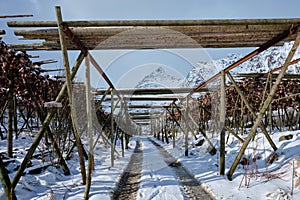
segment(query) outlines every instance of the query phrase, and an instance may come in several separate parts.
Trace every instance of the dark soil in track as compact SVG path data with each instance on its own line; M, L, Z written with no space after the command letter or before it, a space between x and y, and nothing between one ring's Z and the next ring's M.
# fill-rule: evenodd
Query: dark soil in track
M163 148L157 143L153 140L149 138L148 138L160 151L162 155L163 155L165 159L164 160L175 172L178 178L178 182L183 186L183 191L185 199L202 200L213 200L214 198L204 190L198 180L187 171L181 164L178 160L177 160Z
M127 167L122 175L118 184L117 187L113 193L113 195L112 199L125 200L130 200L137 199L137 192L139 189L140 182L141 178L141 172L142 168L143 158L142 146L140 141L136 141L136 146Z
M141 141L136 141L136 146L133 154L132 155L127 167L122 175L118 184L116 188L113 193L112 199L125 200L130 200L137 199L137 194L140 186L141 178L141 174L143 162L143 156L142 145ZM183 167L179 161L178 161L162 147L152 139L148 138L159 150L162 155L164 156L164 160L167 165L173 169L176 174L178 178L178 182L182 185L182 192L184 199L207 200L213 200L214 198L204 190L199 182Z

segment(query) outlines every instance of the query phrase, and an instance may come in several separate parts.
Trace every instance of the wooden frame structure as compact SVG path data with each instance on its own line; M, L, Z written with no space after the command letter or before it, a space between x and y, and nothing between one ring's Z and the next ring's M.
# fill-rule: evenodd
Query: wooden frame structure
M292 26L299 23L299 19L240 19L238 20L147 20L115 21L64 21L64 25L68 27L89 50L97 48L100 49L134 49L157 48L216 48L239 47L257 47L286 30L290 30ZM61 50L56 21L33 21L29 22L23 21L10 21L7 26L14 27L40 27L44 29L32 30L15 30L15 34L24 38L22 39L41 39L46 41L42 43L26 45L12 45L13 48L32 50ZM78 50L78 46L69 39L66 40L67 49L72 50ZM176 39L181 36L175 33L181 33L191 38L194 41L184 41L180 42ZM99 45L111 37L118 35L115 41L109 44ZM172 30L164 36L159 34L159 31L165 30ZM294 40L294 37L286 39L282 39L286 41Z
M126 105L121 94L147 95L188 93L181 101L186 103L184 107L186 112L184 118L186 123L190 118L196 126L198 124L189 115L187 106L190 95L196 92L206 92L205 85L222 76L224 81L225 74L242 63L272 46L282 44L282 42L296 40L293 47L280 72L272 89L259 114L256 118L255 123L227 175L231 180L236 167L250 140L256 132L264 113L272 100L278 84L282 79L295 51L299 44L300 38L299 34L295 37L299 30L300 24L300 19L252 19L230 20L180 20L102 21L63 21L60 8L56 6L57 21L12 21L7 23L11 27L29 27L35 29L15 30L15 34L26 40L44 40L44 42L36 44L10 44L10 47L20 50L61 50L63 54L66 77L66 81L56 101L61 101L63 95L67 92L70 98L72 89L71 81L75 76L82 60L86 57L86 70L88 75L90 62L96 68L109 85L111 94L111 115L115 114L114 109L119 105L121 113L125 112L125 123L130 123L128 108L155 108L164 107L165 111L161 115L161 119L166 116L167 112L172 113L174 109L181 110L171 103L170 106ZM171 48L202 48L257 47L257 49L226 68L196 88L188 89L181 88L172 90L168 89L147 89L117 90L101 68L90 54L88 50L99 49L120 49ZM11 188L14 189L26 167L27 161L32 155L57 109L52 107L43 124L11 184ZM138 127L150 124L154 132L156 127L161 128L168 125L163 120L160 122L155 119L152 123L142 120L150 120L152 112L146 111L145 115L135 114L130 118L137 120ZM89 154L88 174L85 174L84 166L81 170L83 183L87 182L86 195L88 195L92 170L92 155ZM67 50L79 50L80 53L71 73L67 54ZM167 100L160 98L130 97L126 100L142 101L147 100ZM220 159L221 174L224 174L225 153ZM180 127L185 134L187 152L187 135L190 127L186 124L185 128ZM114 149L112 136L111 149L111 164L114 165ZM172 132L173 142L175 142L174 129L177 120L172 121ZM179 39L182 34L193 40L185 40L181 43ZM224 151L224 131L221 135L222 147ZM114 122L112 117L110 130L114 131ZM224 101L224 91L225 84L222 84L222 97ZM179 98L169 97L168 101L173 102ZM158 33L165 30L169 33L163 36ZM107 91L97 91L96 94L104 95ZM80 138L76 137L77 145L81 146ZM89 89L86 94L86 99L90 99ZM118 101L114 104L114 96L118 96ZM88 124L88 131L91 132L91 124ZM105 43L111 37L113 42ZM88 80L85 87L90 88ZM83 155L80 162L84 165ZM222 110L224 110L224 103L222 101ZM224 119L224 111L220 117ZM91 107L87 104L89 113ZM91 141L89 141L91 150L92 150ZM73 127L76 131L76 123ZM88 115L90 121L91 115Z

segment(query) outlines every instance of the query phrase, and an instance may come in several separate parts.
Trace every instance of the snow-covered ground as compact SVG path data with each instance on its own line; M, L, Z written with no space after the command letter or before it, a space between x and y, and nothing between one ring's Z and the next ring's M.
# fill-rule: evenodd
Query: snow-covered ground
M144 137L138 138L142 141L143 155L143 166L141 182L140 189L138 193L138 199L143 200L147 199L151 200L170 199L175 199L179 200L184 199L177 180L175 172L169 167L167 165L164 161L163 155L160 152L153 144Z
M287 131L285 132L276 132L271 136L278 148L279 157L271 164L267 164L267 159L272 152L271 148L267 141L264 137L262 133L258 134L256 138L245 152L245 158L250 158L250 163L247 167L239 164L232 181L228 181L227 176L219 176L219 155L212 156L206 152L207 146L207 142L201 147L191 147L189 157L184 157L184 142L180 138L176 148L172 148L172 144L161 144L188 169L198 180L202 182L204 187L215 195L217 199L300 199L299 177L300 173L300 131ZM226 146L226 172L228 171L240 148L241 144L235 139L232 136ZM279 141L279 137L283 135L293 135L293 139L286 141ZM219 146L217 137L212 139L214 145ZM253 162L253 158L256 158L256 162Z
M176 148L172 148L172 144L159 143L184 165L203 185L210 192L218 199L300 199L300 131L288 131L284 132L274 132L271 136L278 148L278 159L269 165L267 159L272 152L271 147L260 132L251 144L245 152L245 157L250 159L249 167L238 165L232 181L227 180L226 176L219 176L219 154L212 156L207 153L207 143L200 147L195 146L196 141L190 140L190 156L184 157L183 137L179 132L176 143ZM144 138L138 137L132 137L130 145L131 149L127 150L124 158L117 156L114 167L110 167L110 149L101 144L97 145L95 149L95 169L93 173L93 181L90 194L91 199L111 199L111 194L128 162L136 140L142 140L144 155L142 175L142 180L138 194L139 199L182 199L180 188L173 171L166 166L158 150L153 150L153 145ZM85 187L81 182L78 157L75 153L67 163L71 171L71 176L64 176L61 169L50 166L38 174L27 174L22 177L15 191L19 200L38 199L82 199ZM281 65L284 57L291 46L291 42L281 48L275 47L252 59L257 65L251 65L247 62L235 70L241 70L265 72ZM7 168L10 172L10 178L12 179L18 166L26 153L26 149L30 146L35 137L23 132L20 138L14 141L15 161L8 164ZM230 136L226 149L226 173L229 169L242 144L238 142L235 138ZM242 56L233 55L213 63L218 69L225 67ZM165 80L167 76L159 70L161 79L157 74L148 75L148 83ZM200 75L196 68L191 75L190 82L199 84L203 79L192 77ZM299 64L289 67L289 73L299 73ZM0 152L6 152L6 140L0 140ZM293 135L291 140L278 141L281 135ZM163 85L174 83L181 83L178 79L170 78ZM219 143L219 137L212 137L212 142L218 149ZM36 152L42 153L47 151L46 147L41 144ZM41 165L41 159L32 159L32 166ZM0 199L5 199L2 186L0 192ZM145 79L142 84L147 84ZM121 151L118 145L117 150Z
M85 185L82 185L81 176L79 168L79 163L76 151L69 161L66 162L71 171L71 175L65 176L60 168L50 166L38 174L31 174L27 173L24 177L23 175L15 190L18 200L24 200L33 199L37 200L48 199L58 199L56 200L65 199L83 199L85 189ZM93 172L93 181L90 193L90 199L111 199L111 194L128 162L135 146L135 142L133 141L129 143L131 148L125 151L125 157L117 156L114 167L110 167L110 149L101 144L97 145L94 152L95 160L95 169ZM16 162L10 163L7 167L8 170L14 172L9 174L11 179L12 179L15 173L16 166L22 161L23 157L26 153L26 149L31 145L33 138L28 134L23 133L17 140L14 140L14 148L16 151ZM32 162L34 168L44 165L39 159L33 159ZM0 152L6 152L6 140L2 140L0 143ZM0 200L5 199L3 188L1 186L0 191ZM46 149L41 149L43 145L40 145L36 152L46 151ZM121 152L119 148L116 149Z
M263 135L260 132L255 139L249 146L245 153L245 158L257 158L256 162L250 161L248 168L239 164L232 181L227 180L227 176L220 176L218 167L219 159L218 154L212 156L206 152L207 146L206 142L200 147L194 146L191 139L190 156L184 157L184 142L179 133L177 137L176 147L172 149L172 143L168 144L158 141L164 148L181 162L187 170L193 174L203 185L208 190L218 199L300 199L299 181L300 169L300 131L287 131L285 132L276 132L271 136L278 148L279 157L271 164L266 164L266 158L272 153L271 149ZM115 163L115 167L110 167L110 158L109 148L105 148L100 144L95 150L95 169L93 172L93 181L90 194L90 199L111 199L111 194L128 162L136 140L141 140L143 149L143 162L142 179L138 193L138 199L184 199L179 184L176 180L176 176L169 166L167 167L162 156L158 150L144 137L139 136L131 139L130 146L131 148L125 152L125 158L119 156ZM81 176L79 170L79 164L75 153L71 160L67 161L71 171L71 176L64 176L61 170L51 166L38 174L27 174L21 178L20 182L16 188L16 192L18 199L22 200L35 199L62 199L82 199L85 187L81 182ZM229 169L241 145L236 139L230 137L229 142L226 146L226 172ZM15 141L15 149L17 153L17 157L21 158L32 139L27 135ZM279 137L283 135L291 135L294 137L290 140L279 141ZM6 141L0 141L1 153L6 149ZM11 163L7 167L8 170L13 170L17 163ZM218 142L218 138L211 138L214 145L219 146ZM1 187L1 199L4 199L3 189ZM11 173L10 175L11 179L15 173ZM17 159L18 163L22 161Z

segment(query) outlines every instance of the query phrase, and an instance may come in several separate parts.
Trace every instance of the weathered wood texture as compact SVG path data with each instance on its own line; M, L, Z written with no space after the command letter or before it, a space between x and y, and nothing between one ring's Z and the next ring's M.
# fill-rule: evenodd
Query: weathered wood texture
M105 21L70 21L64 22L88 49L136 49L159 48L216 48L239 47L257 47L286 30L299 23L300 19L241 19L237 20L230 19L226 20L151 20ZM45 40L43 43L26 45L12 45L13 48L32 50L37 49L56 50L60 50L58 31L54 22L50 21L12 21L7 23L11 27L39 27L42 29L27 29L15 30L15 34L25 40L40 39ZM66 41L68 50L74 50L79 48L68 39ZM285 41L294 40L294 35L285 39Z

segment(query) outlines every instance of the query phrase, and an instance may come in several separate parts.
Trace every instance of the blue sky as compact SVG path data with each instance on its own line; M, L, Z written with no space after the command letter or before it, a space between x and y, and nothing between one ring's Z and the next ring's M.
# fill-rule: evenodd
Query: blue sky
M19 20L56 20L54 7L60 4L63 15L63 19L68 20L110 20L115 19L124 20L133 19L131 20L146 19L220 19L259 18L296 18L300 17L299 10L300 4L300 0L253 0L249 1L239 0L182 0L178 1L170 0L87 0L20 0L0 0L0 15L19 14L33 14L35 17L16 19ZM208 50L207 51L212 58L218 58L223 57L229 53L234 52L238 52L245 54L253 49L225 49L227 50L218 49ZM13 29L7 27L6 22L13 19L0 19L0 25L1 29L5 29L7 33L3 38L6 43L18 43L23 42L17 40L13 33ZM60 61L55 65L62 65L61 52L33 52L34 55L40 55L40 59L49 59L54 58ZM70 62L74 61L76 53L70 53ZM103 63L111 63L111 61L103 61ZM115 55L115 52L110 54Z

